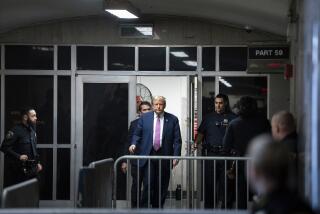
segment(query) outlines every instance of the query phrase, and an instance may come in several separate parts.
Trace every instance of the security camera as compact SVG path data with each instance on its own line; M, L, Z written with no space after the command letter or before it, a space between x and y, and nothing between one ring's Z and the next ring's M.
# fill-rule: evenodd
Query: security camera
M252 28L251 26L246 25L244 28L247 33L251 33L253 29Z

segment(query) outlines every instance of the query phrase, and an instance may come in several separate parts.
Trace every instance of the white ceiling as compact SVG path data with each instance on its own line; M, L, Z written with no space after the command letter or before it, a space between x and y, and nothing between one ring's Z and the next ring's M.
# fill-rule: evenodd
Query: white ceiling
M287 19L290 2L292 0L130 0L131 3L140 10L142 14L171 15L178 16L202 18L222 23L234 25L241 27L248 26L258 29L282 35L286 35ZM95 15L104 15L103 4L103 0L0 0L0 32L4 32L15 28L67 18Z

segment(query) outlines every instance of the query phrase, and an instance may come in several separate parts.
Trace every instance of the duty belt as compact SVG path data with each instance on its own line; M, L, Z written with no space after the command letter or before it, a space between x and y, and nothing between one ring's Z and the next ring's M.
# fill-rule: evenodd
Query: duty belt
M206 152L218 153L222 153L223 151L223 146L221 145L213 145L215 146L211 145L208 144L204 146L204 149L208 151Z

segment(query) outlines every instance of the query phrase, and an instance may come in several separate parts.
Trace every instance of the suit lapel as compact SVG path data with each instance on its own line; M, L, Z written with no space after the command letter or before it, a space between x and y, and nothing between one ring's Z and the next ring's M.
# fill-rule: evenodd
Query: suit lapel
M165 135L167 130L168 120L166 112L164 112L164 117L163 126L162 139L162 143L163 143L165 139Z
M151 127L152 132L150 133L152 133L152 137L153 137L154 129L154 113L153 111L151 115L150 122L152 124L150 124L152 128Z

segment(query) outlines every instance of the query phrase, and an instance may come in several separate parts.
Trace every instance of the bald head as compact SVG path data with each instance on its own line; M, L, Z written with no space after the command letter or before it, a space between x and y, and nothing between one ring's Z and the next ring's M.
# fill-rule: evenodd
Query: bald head
M280 111L273 115L271 123L272 127L272 134L274 139L278 141L280 141L289 134L295 131L296 127L295 126L295 121L293 116L290 112L286 111Z

